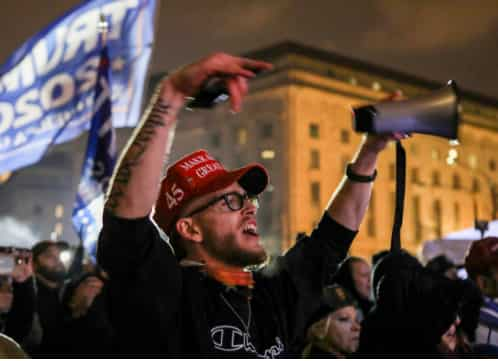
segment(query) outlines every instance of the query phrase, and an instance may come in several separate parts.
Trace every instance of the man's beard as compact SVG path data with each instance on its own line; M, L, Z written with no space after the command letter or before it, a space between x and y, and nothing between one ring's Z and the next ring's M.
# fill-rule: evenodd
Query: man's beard
M64 281L64 280L67 276L67 272L64 270L53 270L43 266L39 266L36 272L46 279L50 281L59 283L60 282Z
M267 258L267 254L263 247L262 247L260 252L251 252L240 248L234 245L236 244L231 235L229 236L222 242L217 243L206 242L206 247L217 259L221 260L227 264L235 266L244 267L262 264Z

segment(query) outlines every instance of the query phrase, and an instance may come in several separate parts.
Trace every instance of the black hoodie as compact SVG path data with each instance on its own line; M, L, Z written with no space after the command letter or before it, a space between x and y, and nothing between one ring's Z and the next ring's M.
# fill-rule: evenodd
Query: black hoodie
M352 262L358 262L358 258L352 257L348 257L345 261L341 263L337 271L332 278L333 282L338 284L345 288L355 299L357 301L358 305L361 310L364 317L365 317L373 306L373 302L368 299L366 299L358 293L352 275Z
M377 303L375 307L363 322L360 337L359 353L363 356L384 357L404 356L419 357L434 357L437 353L437 346L440 342L442 336L456 319L463 297L464 282L459 280L451 280L433 273L425 269L421 265L414 262L406 262L406 254L396 253L387 256L380 262L385 262L383 267L375 267L374 276L378 281Z

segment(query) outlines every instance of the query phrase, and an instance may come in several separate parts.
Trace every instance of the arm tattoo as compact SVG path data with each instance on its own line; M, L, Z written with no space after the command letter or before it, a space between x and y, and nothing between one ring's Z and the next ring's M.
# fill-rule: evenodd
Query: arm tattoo
M105 208L113 212L119 205L119 200L125 193L125 189L131 179L133 167L140 163L142 157L146 150L149 143L156 133L156 128L163 127L167 125L163 117L170 114L170 108L172 107L161 99L157 99L148 110L147 115L141 125L138 129L138 133L132 137L123 158L121 159L117 170L114 174Z

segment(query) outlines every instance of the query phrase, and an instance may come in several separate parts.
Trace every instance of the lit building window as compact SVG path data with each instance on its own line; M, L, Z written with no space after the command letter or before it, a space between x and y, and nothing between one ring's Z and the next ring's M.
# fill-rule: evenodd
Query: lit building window
M263 139L271 138L273 135L273 125L270 123L264 123L261 129L261 135Z
M63 230L63 224L61 222L57 222L54 227L54 231L53 231L56 235L57 239L58 239L62 236Z
M239 145L246 145L247 143L248 133L246 128L239 128L237 132L237 140Z
M55 218L59 219L63 217L64 213L64 206L62 204L58 204L55 208L54 213Z
M461 189L461 183L460 176L458 174L454 174L453 177L453 185L452 183L453 189Z
M432 185L435 186L441 186L440 173L436 170L432 172Z
M340 133L340 137L341 143L346 144L350 142L350 132L346 129L341 129Z
M431 156L433 160L437 161L441 159L441 152L437 149L432 149L431 154Z
M376 91L380 91L382 88L381 84L378 82L373 82L372 85L372 89Z
M320 167L320 154L318 150L316 150L312 149L310 152L310 169L319 169Z
M413 218L414 224L414 235L415 241L419 242L420 241L422 240L422 227L420 209L421 209L420 204L420 198L418 195L414 195L412 201Z
M413 142L410 146L410 150L411 154L415 156L418 155L418 148L416 144L414 143Z
M433 205L433 211L434 227L434 231L437 238L441 238L442 234L442 212L441 201L439 200L434 200Z
M455 228L459 228L458 227L460 223L460 204L456 202L454 204L454 224Z
M376 199L374 190L373 192L372 190L370 201L368 208L367 233L369 237L375 237L376 235L375 208L375 203Z
M470 168L474 169L477 168L478 163L477 161L477 157L474 155L470 155L468 159L468 161Z
M320 183L318 182L312 182L310 186L311 198L311 200L312 206L316 207L320 207Z
M394 163L390 163L388 167L389 179L391 180L395 180L396 174L395 165Z
M309 136L314 139L319 139L320 135L320 130L319 125L315 123L311 123L309 126Z
M274 159L275 157L275 151L271 149L266 149L261 152L261 158L264 159Z
M421 183L420 178L419 169L417 168L412 168L411 171L411 182L414 184L419 184Z
M490 159L489 162L489 167L490 171L495 171L497 168L496 161L494 159Z
M472 192L476 193L480 192L480 183L478 179L476 178L474 178L472 184Z
M448 155L446 160L448 165L453 165L457 162L458 156L458 151L455 149L450 149L448 153Z

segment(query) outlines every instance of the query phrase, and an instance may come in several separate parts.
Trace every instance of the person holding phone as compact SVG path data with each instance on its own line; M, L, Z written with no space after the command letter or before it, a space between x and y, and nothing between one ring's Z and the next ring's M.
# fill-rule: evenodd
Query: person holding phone
M23 347L29 344L29 335L32 327L35 311L35 295L31 251L29 250L11 248L2 250L0 255L0 332L1 332L11 337Z

